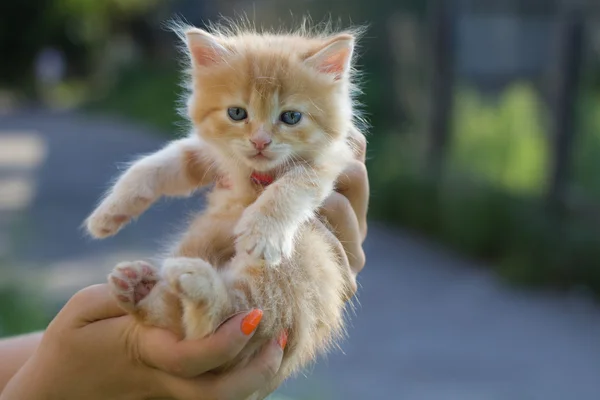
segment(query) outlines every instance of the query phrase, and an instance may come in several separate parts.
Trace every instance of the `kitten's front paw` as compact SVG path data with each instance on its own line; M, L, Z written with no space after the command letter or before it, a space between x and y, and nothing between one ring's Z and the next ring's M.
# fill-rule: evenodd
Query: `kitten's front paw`
M124 203L120 204L109 200L104 202L89 216L85 222L87 230L91 236L100 239L115 235L121 228L131 221L132 218L138 215L147 208L151 201L149 199L138 197L128 204Z
M284 258L289 258L293 250L293 233L282 230L280 226L275 225L264 216L255 214L254 218L243 216L236 228L234 233L237 237L236 244L236 253L244 252L256 258L265 260L267 265L276 266L280 264Z
M115 296L121 307L130 312L134 310L139 302L145 298L151 291L158 281L158 275L156 269L149 263L142 261L137 261L133 262L123 262L117 265L109 276L108 281L109 287Z
M129 222L131 218L124 214L112 214L103 212L100 210L96 210L86 221L86 227L89 234L95 238L102 239L116 234L125 224Z

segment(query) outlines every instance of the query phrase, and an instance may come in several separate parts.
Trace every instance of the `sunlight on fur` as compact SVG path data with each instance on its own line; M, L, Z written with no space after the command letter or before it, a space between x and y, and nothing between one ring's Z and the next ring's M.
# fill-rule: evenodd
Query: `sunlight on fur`
M323 201L331 194L340 175L356 157L355 144L364 140L361 132L362 124L355 98L358 91L353 63L359 30L334 32L329 23L317 29L305 23L296 31L259 32L249 22L229 23L213 26L207 31L181 24L172 24L184 44L187 57L185 114L193 127L188 136L174 141L155 153L136 160L120 177L86 221L88 232L97 239L112 236L162 196L187 196L204 186L211 185L207 208L195 217L164 261L160 272L144 261L125 262L118 265L109 278L109 284L122 307L147 324L169 328L188 338L202 337L213 332L224 319L237 312L257 308L264 310L264 317L250 343L237 359L220 370L246 363L270 340L286 329L289 336L281 370L264 393L257 393L252 399L261 399L289 376L338 343L344 332L344 312L346 301L353 293L353 283L339 245L316 213Z

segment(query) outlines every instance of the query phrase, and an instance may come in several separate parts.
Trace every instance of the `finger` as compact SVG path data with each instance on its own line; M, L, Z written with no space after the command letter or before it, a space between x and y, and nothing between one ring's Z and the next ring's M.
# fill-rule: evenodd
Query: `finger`
M359 223L348 199L340 193L334 193L329 196L321 207L320 214L326 218L333 232L343 247L346 254L353 277L359 273L363 268L365 263L365 255L362 246L363 238L360 229Z
M215 333L205 338L196 340L181 340L171 332L163 329L149 327L142 330L140 340L140 352L142 360L149 365L175 375L187 378L197 376L214 369L233 359L242 350L254 333L262 316L262 311L258 310L236 315L220 326Z
M365 137L362 132L361 132L353 125L350 130L349 137L348 139L354 151L355 158L360 162L365 163L366 158L366 154L367 142Z
M280 339L269 342L257 356L248 365L241 369L235 370L226 375L216 378L215 383L215 390L216 398L231 399L247 399L258 391L265 394L275 389L275 378L281 366L284 352L285 343Z
M345 301L350 300L355 294L357 290L356 276L357 272L354 272L349 262L347 253L345 248L333 232L333 228L326 226L323 222L316 218L314 222L314 227L322 231L326 241L330 244L337 255L343 271L347 271L344 278L347 283L345 297L346 295ZM346 201L341 194L336 194Z
M71 324L75 324L78 327L84 326L96 321L123 316L128 313L120 307L110 292L106 284L98 284L82 289L70 298L57 317L57 319L67 318L71 320Z
M359 161L354 161L340 176L336 184L336 191L347 198L355 214L359 225L359 229L361 236L361 243L366 238L367 230L367 214L369 199L369 185L368 174L365 165Z

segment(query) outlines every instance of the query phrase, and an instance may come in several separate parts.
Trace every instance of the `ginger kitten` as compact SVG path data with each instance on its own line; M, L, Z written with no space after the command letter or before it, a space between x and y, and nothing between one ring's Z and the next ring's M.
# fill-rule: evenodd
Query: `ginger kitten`
M292 373L305 365L336 342L344 330L344 307L351 284L348 270L324 226L315 213L331 192L338 177L354 157L349 132L357 132L355 125L353 52L356 38L355 33L321 34L303 31L287 34L260 33L247 29L214 30L210 33L196 28L184 27L179 32L186 45L190 60L187 114L194 127L188 137L173 141L161 150L138 160L121 176L86 222L89 233L98 239L114 235L127 223L141 214L161 196L186 196L204 186L217 182L208 195L208 207L195 219L164 262L160 273L143 260L118 264L109 277L109 283L121 306L147 324L169 328L188 338L199 338L212 333L224 319L233 314L255 308L264 309L264 317L249 344L236 360L220 369L225 370L248 361L268 341L285 331L288 336L281 370L265 393L259 393L253 398L262 398Z

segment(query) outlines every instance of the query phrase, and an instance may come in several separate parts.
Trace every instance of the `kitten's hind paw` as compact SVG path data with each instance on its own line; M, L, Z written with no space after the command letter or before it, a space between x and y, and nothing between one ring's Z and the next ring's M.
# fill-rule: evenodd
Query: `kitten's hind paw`
M134 311L139 302L143 300L151 291L156 284L159 278L156 269L149 263L142 261L135 261L133 262L123 262L117 265L109 276L108 281L109 287L122 308L129 312Z
M207 304L212 302L227 292L220 276L213 266L201 259L187 258L172 258L166 260L163 267L164 275L172 289L183 297L197 303L203 303Z
M201 338L213 332L226 317L225 313L231 309L229 294L222 277L214 267L202 259L196 258L185 258L181 257L168 259L164 261L162 272L171 290L177 294L183 308L183 323L185 330L185 337L190 338Z

